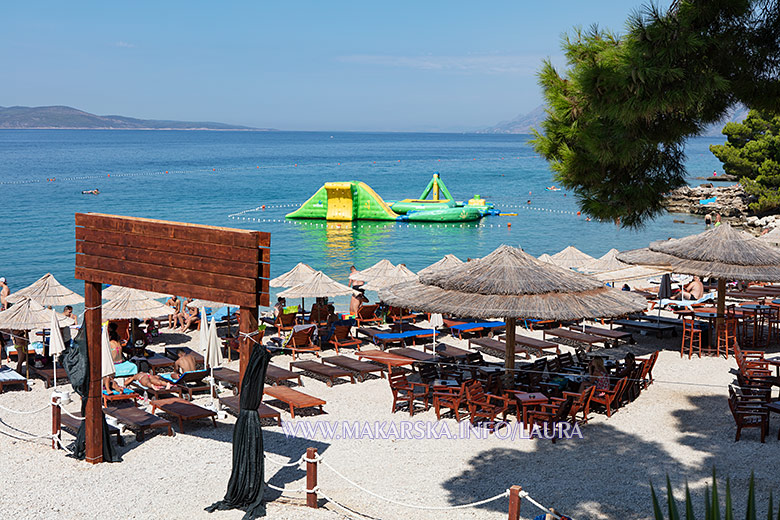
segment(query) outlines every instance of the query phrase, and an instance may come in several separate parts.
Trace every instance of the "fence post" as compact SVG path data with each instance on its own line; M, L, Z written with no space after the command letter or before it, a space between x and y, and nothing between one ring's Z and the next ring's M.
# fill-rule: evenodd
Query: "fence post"
M509 508L508 520L519 520L520 516L520 510L521 502L520 493L523 487L514 485L510 487Z
M59 406L60 397L52 397L52 435L58 437L60 436L61 416L61 410ZM58 450L58 444L56 439L52 438L52 449Z
M318 463L312 460L317 458L317 448L307 448L306 457L308 459L306 469L307 476L306 481L306 486L307 490L311 490L317 487L317 469ZM306 506L317 509L317 496L316 491L307 491Z

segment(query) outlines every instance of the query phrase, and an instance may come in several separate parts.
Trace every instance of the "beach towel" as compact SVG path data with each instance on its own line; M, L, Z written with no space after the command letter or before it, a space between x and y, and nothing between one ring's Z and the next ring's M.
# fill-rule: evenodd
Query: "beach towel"
M123 362L114 364L115 373L115 377L120 378L128 377L134 375L138 373L138 368L136 364L131 361L125 361Z
M203 370L190 371L182 373L180 377L176 379L174 379L171 373L158 374L160 375L158 376L169 381L174 384L177 384L183 381L188 374L198 374L202 373L204 377L208 374L208 370Z
M686 307L690 309L693 305L716 299L716 292L711 292L705 294L700 298L696 300L687 300L665 299L661 299L659 303L660 307L663 307L667 305L681 306Z

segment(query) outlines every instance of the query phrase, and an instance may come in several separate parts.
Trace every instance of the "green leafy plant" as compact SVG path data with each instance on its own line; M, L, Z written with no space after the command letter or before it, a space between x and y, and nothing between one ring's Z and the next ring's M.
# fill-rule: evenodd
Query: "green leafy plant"
M704 492L704 520L734 520L733 505L729 479L727 477L724 504L724 510L722 515L715 470L713 470L712 486L706 485ZM754 476L751 471L745 516L745 520L758 520L755 502L755 487ZM666 496L668 520L680 520L677 503L673 495L671 482L667 474L666 484L667 488ZM653 513L655 520L665 520L664 514L654 487L651 482L651 494L653 506ZM693 502L687 482L685 488L685 520L695 520ZM770 491L766 520L773 520L774 506L772 493ZM780 508L778 508L776 520L780 520Z

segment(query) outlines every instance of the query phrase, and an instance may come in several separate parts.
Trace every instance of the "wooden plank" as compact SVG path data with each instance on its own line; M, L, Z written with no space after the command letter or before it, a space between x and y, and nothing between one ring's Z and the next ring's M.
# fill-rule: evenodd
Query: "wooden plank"
M95 464L103 462L103 446L102 425L103 419L101 387L102 383L101 364L101 326L102 284L87 281L85 285L85 305L86 311L83 325L86 329L88 346L88 366L89 382L85 415L85 458L87 462Z
M240 248L226 245L211 245L205 246L201 243L191 241L123 234L118 232L93 230L81 227L76 227L76 239L101 244L107 244L129 248L135 248L168 253L177 253L182 255L221 259L228 258L234 262L248 263L253 265L261 261L261 252L269 250ZM264 259L269 257L262 253Z
M188 284L196 284L201 286L227 290L244 293L256 293L259 284L257 278L244 278L199 271L129 261L81 254L76 254L75 259L75 266L130 275L135 276Z
M221 289L205 287L196 284L197 280L190 283L182 283L164 280L160 280L82 267L75 267L75 278L87 281L91 281L169 294L185 295L193 298L217 301L236 306L257 307L258 304L268 306L269 298L269 289L268 280L258 280L258 292L262 294L252 293L245 293Z
M182 240L213 244L226 245L251 249L270 246L270 233L212 226L174 222L150 219L93 213L86 214L75 213L76 226L99 230L120 232L121 233Z
M179 268L246 278L257 278L258 268L257 263L248 263L236 262L222 258L216 259L199 256L176 254L162 254L157 251L145 249L118 247L107 244L103 244L92 242L76 241L76 253L98 257L110 258L174 268Z

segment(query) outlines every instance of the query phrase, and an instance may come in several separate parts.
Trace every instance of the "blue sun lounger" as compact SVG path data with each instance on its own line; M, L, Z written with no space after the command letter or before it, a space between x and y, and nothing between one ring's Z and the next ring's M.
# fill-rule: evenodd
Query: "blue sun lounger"
M493 321L489 322L474 322L455 325L450 327L451 334L456 335L461 340L463 333L470 332L478 332L487 329L500 329L506 326L505 322L501 321Z

